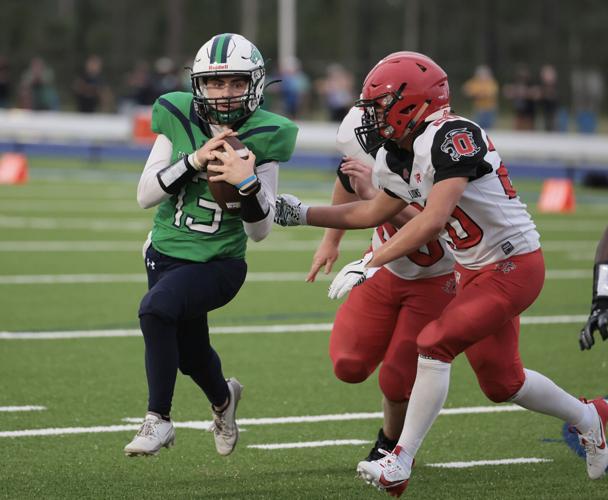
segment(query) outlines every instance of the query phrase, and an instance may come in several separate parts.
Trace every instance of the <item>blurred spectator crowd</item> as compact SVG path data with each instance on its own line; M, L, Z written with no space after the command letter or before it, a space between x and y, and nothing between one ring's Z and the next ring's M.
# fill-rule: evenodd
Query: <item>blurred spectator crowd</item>
M510 80L500 85L489 65L479 65L471 77L462 84L460 95L452 88L453 102L458 113L461 103L469 102L475 120L484 128L496 127L499 116L513 116L512 127L517 130L567 131L572 127L580 133L595 133L598 127L598 117L604 95L604 79L597 69L575 69L567 77L567 86L560 82L556 68L546 63L535 72L525 65L518 66ZM107 82L102 58L93 54L87 57L68 89L59 92L54 71L41 57L33 57L22 74L15 75L7 58L0 56L0 108L14 107L35 110L71 110L84 113L115 112L127 113L134 108L151 105L159 95L176 90L190 91L189 61L180 66L168 57L160 57L152 64L139 60L124 77L119 91ZM359 83L350 71L338 63L328 64L322 76L313 80L303 69L300 61L295 56L282 61L276 71L267 75L266 107L294 119L311 118L323 118L337 122L341 121L357 97ZM564 87L569 89L569 96L564 96Z
M513 129L522 131L539 130L550 132L567 132L572 117L577 132L584 133L593 133L597 131L599 114L604 94L604 81L601 73L595 69L576 69L570 74L571 107L561 94L557 70L552 64L546 64L540 67L537 78L526 65L518 65L512 80L502 85L502 97L508 103L513 119ZM494 128L497 119L501 94L501 88L488 65L480 65L476 69L472 77L466 81L462 87L462 92L470 101L475 121L485 128Z

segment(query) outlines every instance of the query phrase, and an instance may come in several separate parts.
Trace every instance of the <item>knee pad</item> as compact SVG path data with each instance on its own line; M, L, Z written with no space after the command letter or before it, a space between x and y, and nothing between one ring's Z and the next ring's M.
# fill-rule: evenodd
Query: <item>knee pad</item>
M379 378L379 385L383 394L388 400L397 402L408 400L410 397L416 373L416 365L412 365L411 370L406 370L404 366L395 366L389 363L385 363L380 367Z
M514 380L511 381L507 380L506 381L490 379L483 379L479 379L479 384L486 397L495 403L501 403L510 400L519 390L523 384L523 380L521 382Z
M143 298L140 304L139 313L140 317L147 314L156 316L166 322L177 322L180 318L182 309L180 301L176 295L168 290L151 288Z
M353 357L340 357L334 361L334 372L337 378L348 383L360 383L366 380L371 373L363 360Z
M448 363L452 362L457 354L462 352L457 338L452 339L442 331L442 327L437 319L428 324L420 333L417 338L417 343L418 353L431 358Z

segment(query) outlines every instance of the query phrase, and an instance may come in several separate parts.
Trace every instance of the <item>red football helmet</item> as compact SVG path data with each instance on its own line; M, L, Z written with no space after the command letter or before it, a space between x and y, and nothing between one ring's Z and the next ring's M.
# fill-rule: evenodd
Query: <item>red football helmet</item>
M388 140L400 140L419 127L427 117L441 109L449 107L450 98L447 73L428 56L414 52L401 51L391 54L380 61L369 73L364 82L361 98L355 104L364 110L362 125L355 130L358 140L365 151L369 153L379 148Z

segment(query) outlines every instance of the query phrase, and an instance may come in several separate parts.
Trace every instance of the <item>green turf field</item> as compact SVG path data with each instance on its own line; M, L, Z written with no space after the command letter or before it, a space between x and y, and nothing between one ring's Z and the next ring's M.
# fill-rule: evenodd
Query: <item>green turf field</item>
M32 179L26 186L0 186L0 332L74 332L74 338L0 339L0 498L270 498L345 499L386 497L355 477L356 462L365 457L379 427L380 396L375 376L362 385L345 385L334 378L327 352L328 330L338 303L326 299L327 280L308 285L304 280L321 229L276 227L267 241L251 244L248 256L250 279L229 307L211 314L212 340L222 359L226 376L237 376L246 388L238 413L244 431L235 454L225 458L215 454L212 435L200 430L210 418L209 406L189 379L179 376L172 417L179 424L176 447L150 459L123 457L122 448L131 439L146 408L142 337L132 335L138 326L136 311L146 286L140 250L153 213L139 209L134 199L138 166L101 165L81 170L72 162L33 160ZM562 441L562 424L553 418L522 412L466 413L440 416L421 449L406 498L431 499L608 499L608 479L592 482L586 478L584 462ZM578 210L572 215L535 215L545 248L548 276L542 296L523 318L521 349L525 365L549 376L575 395L608 395L608 345L600 344L584 354L578 350L577 333L589 308L592 260L597 242L607 222L608 204L606 192L577 189ZM331 173L282 170L281 190L296 193L306 200L328 200L333 180ZM456 360L446 409L492 406L481 393L466 362ZM357 258L368 243L369 231L355 231L347 237L339 264ZM438 468L434 464L521 458L546 460L535 463ZM523 199L534 208L541 183L513 180ZM309 443L329 441L334 445L265 449L256 445ZM121 329L132 336L82 338L100 329L112 334ZM39 406L41 410L5 411L12 407ZM244 333L234 333L234 327L247 327Z

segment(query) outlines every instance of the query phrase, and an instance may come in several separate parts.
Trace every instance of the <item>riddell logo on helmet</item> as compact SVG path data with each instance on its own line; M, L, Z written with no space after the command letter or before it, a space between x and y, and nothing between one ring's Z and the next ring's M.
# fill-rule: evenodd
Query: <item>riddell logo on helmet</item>
M219 70L228 69L228 64L222 64L218 65L209 65L208 70Z

